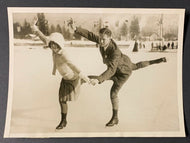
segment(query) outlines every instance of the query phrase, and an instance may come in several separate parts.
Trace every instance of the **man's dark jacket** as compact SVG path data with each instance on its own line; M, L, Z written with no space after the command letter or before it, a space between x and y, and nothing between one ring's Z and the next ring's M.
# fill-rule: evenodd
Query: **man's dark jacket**
M132 71L132 65L131 61L128 56L124 55L117 46L115 42L111 39L109 45L105 51L104 52L104 48L100 46L99 48L103 59L103 63L107 65L107 70L104 72L99 76L98 75L98 79L100 83L104 81L105 80L107 80L114 76L118 76L124 74L130 75ZM91 41L95 42L99 44L100 43L100 39L99 36L98 36L93 33L88 31L88 30L77 27L75 31L75 33L76 33L86 38Z

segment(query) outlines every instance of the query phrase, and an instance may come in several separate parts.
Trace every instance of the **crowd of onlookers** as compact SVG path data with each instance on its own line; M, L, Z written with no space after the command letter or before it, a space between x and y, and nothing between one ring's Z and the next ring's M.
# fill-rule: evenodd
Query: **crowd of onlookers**
M152 41L151 46L151 51L154 50L165 51L163 50L170 49L177 49L178 47L177 43L174 43L174 41L166 43L163 44L163 45L160 43L153 43Z
M153 41L155 42L151 42L150 47L151 45L151 51L165 51L167 49L178 49L178 43L173 41L163 42L157 41ZM134 52L138 52L138 50L142 48L146 48L147 45L143 44L145 43L139 42L136 40L135 41L134 46L132 51Z

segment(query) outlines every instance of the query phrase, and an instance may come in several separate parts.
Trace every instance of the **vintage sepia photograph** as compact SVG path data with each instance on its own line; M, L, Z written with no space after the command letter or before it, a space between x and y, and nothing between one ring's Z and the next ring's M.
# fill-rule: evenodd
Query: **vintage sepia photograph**
M8 13L9 35L9 87L5 131L3 136L7 138L16 137L20 138L73 137L185 137L183 109L182 76L183 40L184 16L185 9L138 9L116 8L64 8L8 7Z

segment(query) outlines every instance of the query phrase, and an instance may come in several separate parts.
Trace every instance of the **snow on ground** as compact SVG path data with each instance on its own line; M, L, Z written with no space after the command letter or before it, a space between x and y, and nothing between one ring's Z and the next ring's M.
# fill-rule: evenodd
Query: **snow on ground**
M39 39L14 39L14 45L17 46L35 46L44 45L42 41ZM68 41L66 40L64 44L70 47L74 46L77 47L83 47L87 46L94 47L96 46L96 43L93 42L88 40L74 40ZM133 46L134 45L134 41L117 41L117 45L126 47L126 48L130 46Z
M135 132L178 131L179 129L177 94L177 52L148 52L148 50L141 50L136 53L132 53L130 48L121 48L122 52L130 57L133 62L137 62L143 60L148 60L163 57L168 57L169 62L150 66L133 72L131 76L120 91L119 96L120 101L119 108L119 125L111 128L105 128L105 124L111 117L111 104L109 94L112 83L111 81L106 81L100 85L94 86L84 84L81 89L81 93L77 101L69 102L68 121L68 126L59 132L117 132ZM58 124L60 120L60 109L58 101L58 91L61 77L57 72L56 76L51 75L52 69L52 62L51 51L48 49L44 50L41 46L15 46L14 53L14 81L12 115L10 134L19 133L55 133L55 128ZM80 67L86 74L92 74L99 75L107 68L103 63L98 49L94 48L74 48L70 47L68 50L74 63Z

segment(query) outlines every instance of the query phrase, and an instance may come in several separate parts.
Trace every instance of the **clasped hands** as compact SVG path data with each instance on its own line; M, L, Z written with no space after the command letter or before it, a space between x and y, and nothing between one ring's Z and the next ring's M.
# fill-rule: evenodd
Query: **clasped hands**
M89 81L89 83L94 86L99 83L98 76L90 75L89 77L88 75Z
M85 81L85 82L94 86L99 83L98 76L91 76L93 75L89 76L85 75L84 73L80 72L79 75L79 77Z
M94 86L100 82L96 79L91 79L90 78L89 83Z

